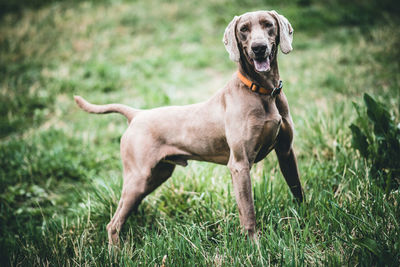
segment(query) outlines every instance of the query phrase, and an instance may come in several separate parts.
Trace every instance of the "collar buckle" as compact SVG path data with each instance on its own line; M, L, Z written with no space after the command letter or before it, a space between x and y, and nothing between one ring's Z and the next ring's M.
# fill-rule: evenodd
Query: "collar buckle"
M254 92L257 92L258 93L260 88L261 87L253 82L250 87L250 90Z

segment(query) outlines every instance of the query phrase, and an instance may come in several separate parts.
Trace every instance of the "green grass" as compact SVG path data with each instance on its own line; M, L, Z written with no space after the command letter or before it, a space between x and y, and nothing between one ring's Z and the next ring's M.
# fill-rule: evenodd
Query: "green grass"
M370 165L351 146L351 132L348 126L358 117L351 101L362 104L362 94L367 92L386 104L399 124L400 103L399 30L396 22L363 26L349 22L343 11L333 14L330 8L310 1L312 5L301 5L302 1L271 1L270 5L251 1L201 1L169 1L150 0L133 2L112 1L72 3L53 1L34 9L3 14L0 25L0 261L4 265L118 265L159 266L166 254L166 266L357 265L387 265L396 266L400 264L400 194L398 189L386 194L369 173ZM137 214L130 217L120 236L123 240L120 253L109 254L105 227L116 208L121 193L122 171L119 154L119 140L126 127L126 120L120 115L91 116L77 108L71 96L78 94L95 103L117 102L140 108L193 103L207 99L228 81L236 67L230 61L221 41L224 29L234 15L256 9L276 9L290 20L295 30L294 51L288 55L279 55L280 70L296 129L294 144L306 197L304 205L296 204L285 183L274 154L252 168L252 176L259 240L258 245L248 241L241 231L229 173L227 167L192 161L186 169L178 166L172 178L144 200Z

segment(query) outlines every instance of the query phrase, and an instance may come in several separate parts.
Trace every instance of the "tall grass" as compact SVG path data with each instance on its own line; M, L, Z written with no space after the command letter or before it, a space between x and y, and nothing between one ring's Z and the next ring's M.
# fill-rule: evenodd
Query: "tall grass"
M254 1L232 3L227 1L188 1L168 2L152 0L135 2L113 1L72 3L52 1L42 7L3 14L0 26L0 136L0 258L2 265L150 265L180 266L345 265L400 265L400 196L398 188L386 193L370 175L370 165L351 146L351 132L349 126L357 117L352 102L362 103L362 94L367 92L385 103L394 116L394 122L399 123L400 103L398 49L400 34L396 23L372 24L367 27L347 23L327 6L311 1L301 1L265 4ZM249 242L241 231L229 173L226 167L193 161L186 169L178 166L172 178L144 200L137 214L130 217L121 235L122 247L119 253L109 254L105 227L115 210L121 193L121 165L119 155L119 139L126 127L126 121L119 115L96 116L84 113L75 106L71 95L79 94L96 103L120 102L139 108L149 108L172 104L187 104L204 100L230 79L236 67L229 60L221 41L224 29L233 16L251 10L275 8L290 20L295 29L294 50L290 55L279 55L280 70L296 129L294 143L306 196L305 204L297 205L285 184L274 154L252 168L252 175L259 243Z

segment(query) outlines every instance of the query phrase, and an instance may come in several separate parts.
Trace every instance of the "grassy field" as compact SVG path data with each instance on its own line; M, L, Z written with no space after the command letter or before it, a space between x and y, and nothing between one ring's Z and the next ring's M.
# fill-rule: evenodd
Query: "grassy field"
M400 30L396 18L383 12L381 17L366 11L361 18L355 17L351 9L333 9L335 1L326 1L333 5L318 5L316 1L176 1L147 0L130 2L126 1L47 1L30 9L10 8L0 18L0 266L111 265L160 266L164 260L165 266L206 266L329 265L400 266L400 193L397 185L385 188L378 182L386 178L385 173L371 174L372 163L352 147L352 133L349 127L354 121L367 123L362 95L367 92L384 104L391 114L393 123L397 126L400 116ZM279 56L280 71L296 128L294 144L306 198L305 204L297 205L284 182L274 153L252 168L252 177L260 244L249 242L241 231L229 172L225 166L192 161L187 168L177 167L173 177L143 201L138 214L130 217L121 235L123 240L120 253L108 254L106 226L117 206L122 186L119 140L126 127L126 120L120 115L90 115L77 108L71 96L78 94L95 103L117 102L144 109L166 105L188 104L205 100L229 80L235 68L221 42L224 29L234 15L257 9L275 9L289 19L295 30L293 53ZM394 161L400 162L400 151L394 151Z

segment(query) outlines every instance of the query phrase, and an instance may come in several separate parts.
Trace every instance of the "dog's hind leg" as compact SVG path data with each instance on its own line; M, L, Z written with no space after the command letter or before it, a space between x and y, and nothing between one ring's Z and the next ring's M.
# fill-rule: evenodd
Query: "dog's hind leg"
M107 227L108 236L110 244L117 245L119 244L119 233L131 212L136 211L140 203L146 196L152 192L172 175L175 165L170 163L163 162L159 162L155 167L146 171L135 171L131 170L124 174L124 181L121 198L116 212Z
M126 220L129 215L139 204L145 189L143 182L143 177L142 179L136 174L131 172L124 175L124 182L121 197L119 202L118 207L113 217L107 227L109 243L115 245L119 245L119 233Z

